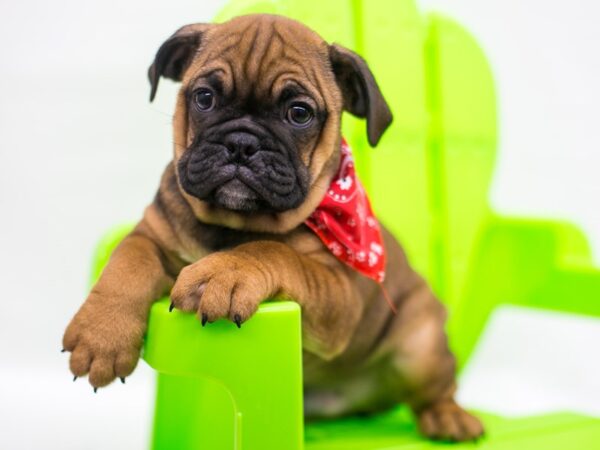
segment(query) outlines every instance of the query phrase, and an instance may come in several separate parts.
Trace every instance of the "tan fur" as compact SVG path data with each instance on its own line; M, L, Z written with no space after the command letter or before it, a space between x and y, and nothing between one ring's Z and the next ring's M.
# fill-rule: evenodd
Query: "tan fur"
M96 286L67 329L63 346L71 352L71 369L77 377L88 373L91 384L98 388L131 373L138 359L150 307L155 300L169 292L176 308L197 314L200 320L211 322L221 318L242 322L250 318L263 300L273 296L286 297L301 304L303 312L304 372L307 416L334 416L380 410L402 401L408 402L418 417L420 429L429 437L459 440L477 438L483 431L480 423L454 403L454 359L448 349L444 331L445 311L422 279L410 267L403 252L393 237L383 230L388 260L384 286L399 310L394 316L383 298L381 288L336 259L313 233L301 224L320 202L338 163L342 94L328 64L328 46L320 37L297 22L274 16L245 16L220 25L195 25L185 32L203 31L202 45L184 74L174 117L174 162L166 168L156 200L148 207L140 224L116 249ZM215 208L183 192L173 167L192 138L189 130L185 90L202 71L221 70L226 89L280 89L281 78L293 76L302 81L329 113L309 167L312 183L307 199L298 209L278 214L255 214L250 216ZM235 230L224 231L209 224L218 224Z
M271 91L278 92L283 86L283 81L293 75L303 80L303 85L313 93L313 97L330 112L309 170L314 183L309 198L297 209L276 215L269 214L246 216L230 211L213 208L202 201L183 193L199 219L207 223L219 224L238 229L281 233L287 232L300 225L318 205L325 194L329 181L337 169L337 154L334 149L339 148L340 137L339 132L342 107L342 96L330 70L323 70L323 64L314 64L313 60L328 61L328 46L318 35L297 22L276 16L260 15L238 17L220 26L209 26L203 38L203 43L198 55L186 72L182 81L184 87L200 75L218 70L224 73L225 89L252 87L256 92ZM175 161L179 158L183 150L193 138L188 129L184 89L180 89L174 119ZM255 63L245 64L249 59ZM248 47L253 42L252 50Z

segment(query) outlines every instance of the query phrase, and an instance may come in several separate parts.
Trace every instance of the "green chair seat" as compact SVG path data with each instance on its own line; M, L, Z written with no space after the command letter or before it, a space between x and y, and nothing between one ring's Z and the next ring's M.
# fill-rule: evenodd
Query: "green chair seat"
M364 124L346 115L343 120L343 133L353 146L360 176L368 190L377 214L403 244L414 266L427 277L450 311L449 338L461 367L466 363L493 308L506 303L600 316L600 272L592 264L587 239L573 226L558 222L499 217L490 210L488 194L497 148L495 85L487 62L475 40L457 24L441 15L420 16L412 0L232 0L216 20L254 12L284 14L306 23L326 38L356 50L368 60L394 113L394 123L377 148L371 150L365 140ZM298 305L288 302L263 303L256 315L240 329L223 320L203 329L194 315L168 311L167 299L157 302L152 309L143 357L158 373L155 421L152 440L154 449L261 450L363 450L422 449L440 446L420 438L408 410L402 407L372 417L303 424L301 319ZM600 421L572 414L558 414L512 419L481 413L488 433L478 446L491 449L600 449ZM114 247L131 227L116 228L100 244L94 266L96 278ZM455 447L474 447L471 443Z

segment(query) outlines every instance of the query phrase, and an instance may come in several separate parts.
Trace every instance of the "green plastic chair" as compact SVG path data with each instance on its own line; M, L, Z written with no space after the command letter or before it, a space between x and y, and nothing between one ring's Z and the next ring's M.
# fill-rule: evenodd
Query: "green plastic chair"
M489 208L488 193L497 147L496 103L493 80L487 61L474 39L453 21L439 14L419 15L413 0L282 0L276 1L236 0L227 5L216 21L254 12L282 14L301 20L326 38L356 50L368 60L394 113L394 124L375 150L368 148L362 122L344 116L343 131L353 146L361 178L367 187L379 217L403 243L415 268L426 275L451 312L448 327L451 345L462 367L469 357L493 308L506 303L600 316L600 271L593 267L586 239L573 225L550 221L499 217ZM153 449L262 450L358 450L424 449L439 446L420 437L407 409L403 407L372 417L303 424L302 401L302 353L300 308L291 302L266 302L241 330L223 320L202 329L195 316L179 312L168 313L168 299L157 302L152 309L143 357L158 373L156 405L152 445ZM600 421L573 414L554 414L515 420L480 412L488 432L478 446L491 449L600 449ZM130 227L120 227L107 235L98 247L93 276L97 277L111 252Z

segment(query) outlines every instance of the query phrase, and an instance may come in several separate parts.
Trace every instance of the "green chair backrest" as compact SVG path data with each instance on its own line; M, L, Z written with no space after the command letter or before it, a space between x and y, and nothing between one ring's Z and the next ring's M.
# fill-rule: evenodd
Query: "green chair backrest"
M453 312L465 302L474 255L491 216L487 198L496 152L496 105L493 80L485 57L473 38L456 23L436 13L425 18L417 11L414 0L380 0L369 2L365 0L232 0L215 19L218 23L238 15L257 13L281 14L300 20L318 32L329 42L336 42L356 51L367 60L394 114L394 122L376 149L371 149L367 143L364 123L345 113L343 120L343 133L353 147L359 173L369 193L377 214L404 246L414 267L428 279L437 293ZM99 274L111 247L101 246L106 254L96 260L95 277ZM479 331L483 324L479 323L470 327ZM471 338L465 348L471 348L475 339ZM486 319L489 307L481 318ZM451 336L455 327L450 326Z
M440 296L451 304L459 298L465 281L468 263L479 230L488 212L487 194L496 151L496 107L492 77L485 58L474 40L454 22L437 15L424 19L417 11L414 0L327 0L282 0L276 1L232 0L216 18L217 22L239 15L259 12L285 15L301 21L317 31L329 42L336 42L355 50L368 61L394 114L394 122L376 149L370 149L366 141L364 124L348 115L343 118L343 132L353 147L360 175L370 194L375 209L380 218L404 245L414 266L429 279Z

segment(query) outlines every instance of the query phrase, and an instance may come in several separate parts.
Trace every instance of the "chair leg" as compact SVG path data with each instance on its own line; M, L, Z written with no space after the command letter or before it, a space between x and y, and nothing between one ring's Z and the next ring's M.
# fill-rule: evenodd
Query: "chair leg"
M154 426L151 448L155 450L186 450L190 449L231 450L241 448L235 443L240 441L240 431L236 424L236 415L233 402L230 393L220 384L208 379L158 373Z

